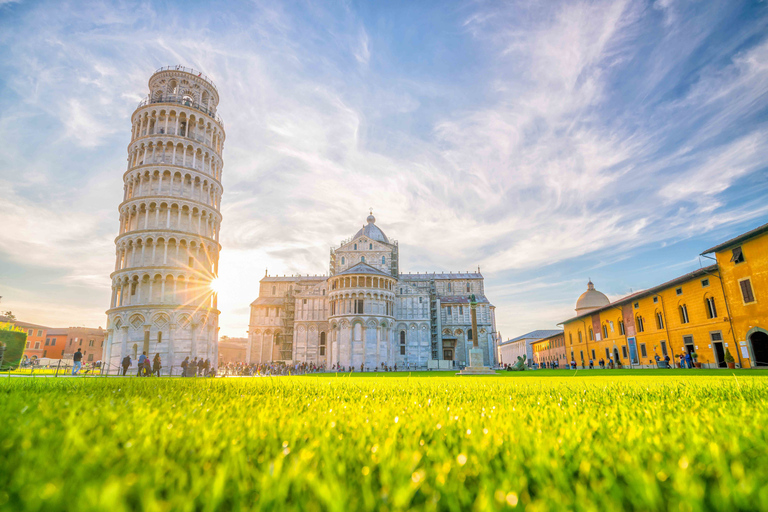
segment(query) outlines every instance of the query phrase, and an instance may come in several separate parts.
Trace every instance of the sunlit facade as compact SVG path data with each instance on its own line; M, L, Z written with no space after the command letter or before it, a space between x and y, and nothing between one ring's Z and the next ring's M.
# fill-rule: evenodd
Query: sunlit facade
M161 354L164 374L174 368L176 375L185 357L208 359L215 365L217 359L218 313L216 296L211 289L211 282L218 274L219 232L222 218L219 210L223 189L221 183L225 134L222 122L216 112L219 96L215 84L200 72L178 66L157 70L149 80L149 94L133 113L127 169L124 175L124 198L119 207L120 229L116 241L116 263L112 277L112 294L108 317L108 334L105 358L114 372L126 354L134 359L143 352Z
M445 273L399 273L399 243L389 239L375 223L375 218L370 214L364 227L330 253L329 276L265 276L260 283L259 297L252 303L247 358L251 362L313 363L319 365L372 370L383 365L401 368L428 368L431 361L455 361L451 365L462 366L466 364L472 337L469 297L473 293L477 298L478 341L485 354L485 364L495 364L495 309L484 295L484 278L480 272Z

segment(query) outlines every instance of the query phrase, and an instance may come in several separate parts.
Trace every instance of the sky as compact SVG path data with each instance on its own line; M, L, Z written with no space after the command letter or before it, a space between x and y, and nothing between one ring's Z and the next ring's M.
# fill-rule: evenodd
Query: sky
M219 299L221 335L246 336L250 305L264 274L327 274L330 248L356 233L372 207L379 227L400 245L400 272L466 271L481 267L489 300L496 306L497 329L505 340L535 329L549 329L570 316L590 277L611 300L660 283L710 263L697 255L707 248L768 221L768 3L732 0L381 2L145 2L0 0L0 310L11 310L21 320L52 326L105 326L119 221L132 113L148 91L147 80L159 67L179 64L201 70L217 84L225 130Z

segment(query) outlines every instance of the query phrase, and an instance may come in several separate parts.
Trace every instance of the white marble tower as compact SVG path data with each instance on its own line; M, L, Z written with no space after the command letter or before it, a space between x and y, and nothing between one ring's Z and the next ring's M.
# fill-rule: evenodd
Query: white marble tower
M217 113L219 94L213 82L201 72L179 66L158 69L149 79L149 95L138 106L132 116L131 142L128 147L128 163L124 178L124 198L119 207L120 229L116 240L116 265L112 277L112 296L108 316L108 335L105 358L114 374L125 354L130 355L134 362L131 370L136 371L136 357L145 351L151 359L157 352L162 357L163 373L180 374L180 363L187 357L209 359L214 366L217 361L218 318L217 299L210 282L218 275L220 213L223 144L225 139L223 124Z

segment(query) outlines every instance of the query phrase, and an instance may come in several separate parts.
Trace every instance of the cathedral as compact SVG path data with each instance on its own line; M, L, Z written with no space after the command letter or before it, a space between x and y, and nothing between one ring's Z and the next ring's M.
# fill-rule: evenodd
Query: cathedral
M484 353L484 365L496 364L496 346L495 309L485 296L483 275L479 272L451 273L400 273L398 243L385 235L371 214L362 228L330 253L329 275L319 276L265 276L260 282L259 296L251 305L250 322L246 358L250 363L284 362L288 364L312 363L330 368L336 367L372 370L382 366L416 369L458 368L466 365L475 334ZM477 302L477 333L473 333L469 297L474 294Z

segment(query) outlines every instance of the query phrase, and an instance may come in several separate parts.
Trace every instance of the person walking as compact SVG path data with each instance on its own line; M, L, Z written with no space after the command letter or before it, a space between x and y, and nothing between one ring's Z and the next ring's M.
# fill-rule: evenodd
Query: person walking
M182 370L182 377L188 377L189 359L188 355L183 361L181 364Z
M143 352L139 357L138 362L138 369L137 376L142 376L142 373L144 369L144 363L147 358L146 353L147 352Z
M211 364L210 359L206 359L204 363L204 368L205 376L208 376L210 372L211 366Z
M155 356L153 362L152 374L158 376L156 377L160 377L161 361L161 359L158 352Z
M123 359L121 365L122 363L123 372L123 376L125 376L127 372L127 370L131 365L131 359L129 355L126 355Z
M685 357L685 361L688 369L692 368L693 367L692 362L692 358L690 352L686 352Z
M201 357L197 363L198 375L199 376L204 376L203 369L204 371L204 366L205 364L203 359Z
M73 367L72 374L73 376L78 374L82 366L82 357L83 355L79 347L73 356Z

